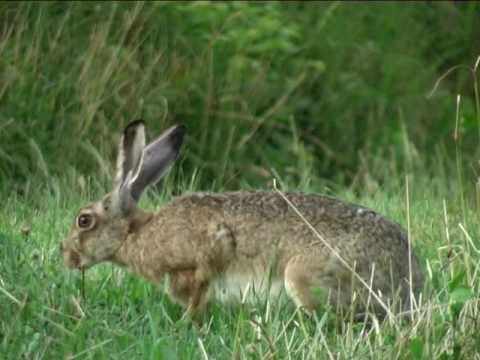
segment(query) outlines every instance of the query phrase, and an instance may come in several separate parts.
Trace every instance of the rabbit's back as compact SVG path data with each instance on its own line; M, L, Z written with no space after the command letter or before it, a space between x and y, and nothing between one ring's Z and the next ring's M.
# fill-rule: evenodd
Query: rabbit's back
M358 247L358 251L372 246L380 250L399 252L406 251L408 246L407 237L401 226L387 219L370 209L360 206L346 203L334 198L317 194L289 193L283 194L293 206L289 205L280 194L273 192L228 192L226 193L195 193L184 196L178 199L172 204L176 207L187 208L194 214L200 214L206 211L220 214L219 218L232 230L237 240L238 246L246 246L250 243L255 244L264 249L270 245L296 251L303 249L323 249L324 244L297 213L296 208L303 216L319 233L326 240L334 247L345 248Z
M257 192L230 192L218 194L204 193L196 193L184 196L178 200L182 207L194 208L201 212L201 208L212 209L221 215L221 219L231 231L235 240L235 254L238 260L258 259L262 262L276 259L278 271L282 272L286 263L293 255L304 254L314 256L321 262L337 263L337 259L324 243L298 215L279 193L259 191ZM397 278L408 278L408 241L406 233L401 226L364 207L346 203L334 198L316 194L294 193L284 193L291 203L329 244L353 267L365 277L369 276L375 262L376 271L387 272ZM421 287L423 283L416 259L412 254L412 271L415 284ZM384 281L389 283L391 278Z

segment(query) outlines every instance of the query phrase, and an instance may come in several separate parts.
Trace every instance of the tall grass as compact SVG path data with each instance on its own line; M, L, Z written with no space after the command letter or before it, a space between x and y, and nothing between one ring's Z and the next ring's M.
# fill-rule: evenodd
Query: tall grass
M83 176L95 175L95 180L101 183L108 181L109 171L106 165L113 158L115 134L125 123L142 116L154 133L174 122L184 122L188 125L189 139L185 154L185 171L189 174L201 168L199 182L205 187L265 186L274 173L295 184L303 184L302 174L309 173L310 182L318 184L323 179L365 187L370 180L383 182L381 174L372 172L376 159L400 160L392 163L401 165L404 132L408 134L414 152L423 154L427 168L438 166L436 153L442 152L447 168L455 156L455 144L452 139L454 111L451 98L461 92L464 102L460 131L470 162L478 155L477 121L474 117L472 79L465 71L446 78L430 100L425 98L437 78L453 65L473 63L479 43L479 4L458 5L444 3L351 5L339 2L307 4L299 3L209 3L79 2L5 3L0 3L0 178L4 189L13 179L20 188L33 178L45 181L51 176L78 173Z
M0 355L7 359L199 358L320 359L346 358L439 359L480 359L479 298L480 245L479 240L480 189L477 162L480 125L478 90L478 5L378 3L370 6L329 3L252 4L244 3L74 3L52 2L40 4L2 2L0 6L0 258ZM159 289L128 273L103 264L87 273L84 298L79 275L65 270L58 250L79 206L101 195L109 186L116 137L124 124L136 117L146 118L150 132L156 134L172 122L186 122L189 131L184 154L158 193L152 193L141 205L152 210L176 194L192 190L271 187L275 177L284 189L324 192L373 208L408 228L415 251L419 254L428 285L411 318L369 323L338 321L332 311L319 311L315 318L308 318L286 301L224 306L212 304L201 330L182 320L182 312ZM468 65L468 71L450 68L458 64ZM433 96L425 97L434 86Z

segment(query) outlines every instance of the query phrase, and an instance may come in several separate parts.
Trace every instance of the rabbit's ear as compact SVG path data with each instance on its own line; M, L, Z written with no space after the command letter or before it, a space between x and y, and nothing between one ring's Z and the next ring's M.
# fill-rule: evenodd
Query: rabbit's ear
M128 185L134 173L138 171L139 165L141 161L143 149L145 148L145 126L143 120L135 120L128 125L124 130L119 143L116 168L116 174L113 191L111 198L112 212L117 213L124 213L131 209L133 203L130 195L130 191Z
M119 188L124 184L130 170L134 173L138 170L138 166L140 162L145 145L145 126L143 120L135 120L126 127L122 135L119 145L117 160L116 176L115 179L114 188Z
M160 137L144 148L138 168L129 181L130 194L135 203L139 200L141 195L147 186L155 184L163 176L178 157L180 149L186 129L184 125L176 125L165 131Z

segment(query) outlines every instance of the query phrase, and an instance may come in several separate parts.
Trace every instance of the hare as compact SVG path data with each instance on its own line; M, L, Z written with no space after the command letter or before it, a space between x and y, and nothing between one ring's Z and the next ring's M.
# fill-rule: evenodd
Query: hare
M120 140L114 189L100 200L80 209L69 235L62 245L64 261L67 267L84 270L98 263L108 261L125 267L154 283L160 284L165 280L168 293L172 299L185 307L190 316L201 313L212 296L226 301L241 299L247 292L274 295L284 291L296 305L312 313L323 302L343 312L353 309L356 314L372 311L376 314L385 314L393 304L400 304L402 309L408 308L423 288L423 276L416 257L410 249L406 233L399 225L366 208L345 203L333 198L316 194L284 193L274 191L211 193L193 193L176 198L155 213L147 213L136 206L145 189L159 180L178 157L185 131L181 125L171 127L146 147L144 122L138 119L126 127Z

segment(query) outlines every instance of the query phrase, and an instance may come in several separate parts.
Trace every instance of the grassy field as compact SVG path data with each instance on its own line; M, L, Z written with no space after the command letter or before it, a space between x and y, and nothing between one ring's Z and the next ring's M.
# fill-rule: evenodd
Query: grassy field
M456 5L452 2L395 3L351 6L341 2L252 5L246 2L227 3L109 2L46 2L42 4L0 2L0 359L373 359L480 359L480 233L479 226L480 202L478 53L480 21L478 2ZM142 206L153 210L180 193L195 190L270 189L275 178L283 189L324 193L370 207L403 225L409 232L428 282L423 298L410 320L391 318L379 323L339 322L331 311L320 310L315 318L306 317L287 301L273 303L264 301L228 307L213 303L201 329L182 319L182 310L153 285L108 264L99 265L82 276L64 268L59 248L80 206L108 191L118 132L128 121L142 116L153 134L173 123L186 122L188 132L181 158L166 183L143 200Z
M328 359L335 358L416 358L467 359L478 358L480 345L479 318L479 288L480 252L478 242L478 214L472 197L462 202L461 188L456 182L449 184L443 179L433 180L410 177L407 194L405 183L387 192L381 190L359 197L346 191L336 194L341 198L374 208L409 228L428 281L426 292L411 322L395 318L366 326L362 323L336 321L333 312L319 311L316 319L306 317L287 301L272 303L259 299L257 303L226 307L219 304L211 305L201 330L182 318L182 310L165 296L161 290L133 275L105 264L88 271L83 288L80 273L65 270L59 251L59 243L67 232L78 207L96 194L55 193L49 189L35 195L27 202L14 196L6 198L0 213L1 272L0 277L1 320L0 325L0 350L3 358L49 359L54 358L124 359L135 358L161 359L284 358ZM171 192L183 191L182 187L169 183L164 194L146 199L143 206L154 209L171 196Z

